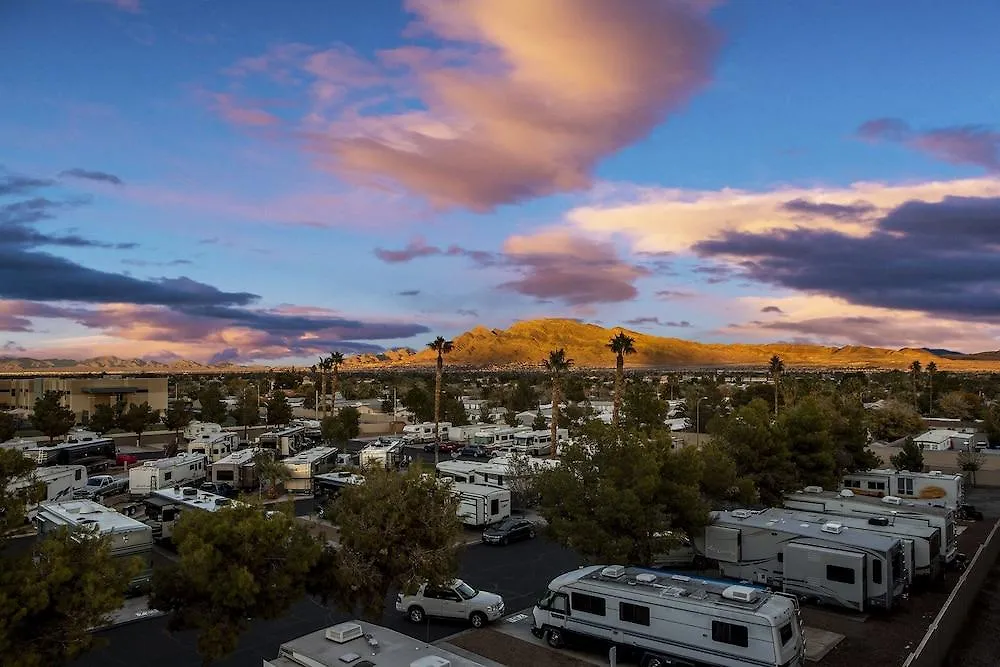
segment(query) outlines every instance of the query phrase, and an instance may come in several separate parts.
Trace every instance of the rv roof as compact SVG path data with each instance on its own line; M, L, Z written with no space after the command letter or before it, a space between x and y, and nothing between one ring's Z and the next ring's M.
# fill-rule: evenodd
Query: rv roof
M915 525L907 523L896 526L897 530L891 530L895 526L877 526L870 524L867 517L847 515L848 516L838 515L833 517L827 514L802 510L774 508L791 521L813 523L820 525L831 521L845 527L851 527L863 530L872 530L886 532L891 532L929 539L938 533L938 529L925 524Z
M899 504L885 502L882 498L855 494L844 496L841 492L825 490L821 492L809 492L801 491L785 495L786 500L822 503L826 501L844 502L849 506L867 507L884 510L888 513L895 511L945 517L952 515L953 511L947 508L916 503L906 499L901 499Z
M257 453L261 451L261 448L252 448L244 449L233 452L216 462L214 465L226 464L235 465L242 465L250 462Z
M457 483L458 482L451 484L451 488L455 491L462 493L487 494L499 491L504 491L503 487L483 484Z
M874 475L881 476L890 476L894 475L924 479L953 479L960 478L963 476L958 474L935 472L917 472L902 470L898 471L891 469L877 469L857 473L845 474L843 477L848 479L861 478Z
M144 461L142 465L148 468L167 468L186 463L192 463L206 460L205 454L182 453L172 457L148 461Z
M59 502L47 502L39 504L38 518L56 525L75 526L97 526L98 531L102 534L118 531L130 531L148 529L146 525L134 519L125 516L112 509L90 500L68 500Z
M803 537L833 541L842 545L886 551L893 547L899 539L867 530L851 529L835 534L821 530L823 525L832 519L828 516L811 514L820 518L818 522L807 521L791 515L791 511L775 508L771 508L758 512L753 512L748 516L734 516L734 512L710 512L714 524L729 527L750 527L793 534ZM836 517L836 523L842 523L840 517Z
M308 464L312 463L323 458L331 456L337 453L338 449L334 447L319 446L301 452L293 456L284 459L283 463L287 465Z
M175 503L191 507L202 509L209 511L215 511L232 503L229 499L219 495L199 490L195 490L195 494L190 494L190 491L195 489L188 489L189 495L184 494L185 488L171 488L154 490L151 495L156 498L163 499Z

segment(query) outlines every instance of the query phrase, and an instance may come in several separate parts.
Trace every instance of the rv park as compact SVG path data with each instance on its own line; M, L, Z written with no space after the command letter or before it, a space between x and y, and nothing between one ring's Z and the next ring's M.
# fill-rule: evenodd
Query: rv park
M435 424L416 394L398 399L406 385L395 379L372 390L372 378L352 378L351 391L329 395L327 413L349 414L355 429L347 433L325 429L318 391L307 404L298 385L283 390L277 378L260 377L251 393L258 410L247 410L248 383L222 380L223 420L208 421L205 381L162 379L165 414L187 393L192 420L173 430L151 423L139 432L116 428L102 434L79 423L55 444L26 427L4 445L35 461L45 497L27 510L31 523L5 546L6 553L24 553L58 527L90 525L111 537L113 555L141 557L146 566L134 577L126 603L97 634L110 641L72 664L125 665L142 649L149 665L201 665L194 632L165 633L168 615L150 608L144 594L155 571L180 561L171 539L182 517L259 502L267 513L284 507L322 543L336 549L341 533L325 514L329 503L377 469L399 474L415 466L435 476L455 498L460 524L458 576L475 589L502 597L503 615L481 627L469 627L469 619L409 618L411 607L397 608L392 594L378 623L364 627L394 651L426 651L468 665L607 665L609 645L619 645L618 664L656 665L655 656L726 667L752 664L740 647L749 635L769 664L816 664L824 667L977 665L996 648L986 591L995 590L1000 542L1000 457L992 447L983 418L921 415L904 437L878 438L898 427L872 418L866 450L879 462L870 469L845 472L826 488L802 484L774 502L729 502L710 508L709 522L647 563L594 562L550 534L544 507L522 506L517 496L526 479L563 466L566 454L587 443L582 424L587 418L607 424L613 420L613 381L598 377L581 381L589 415L573 411L583 400L565 400L554 443L550 431L554 405L545 403L546 377L507 380L512 390L535 384L533 405L495 404L490 387L502 380L448 377L447 413ZM699 451L723 440L721 420L757 405L779 394L765 373L751 378L678 374L674 377L630 377L629 386L658 402L657 417L671 433L673 452ZM306 596L275 620L254 620L221 665L258 664L295 650L327 655L330 643L353 648L356 616ZM900 410L911 397L892 403L892 378L887 378L883 399L873 387L865 411ZM483 531L508 519L528 521L520 540L511 532L486 545ZM897 470L891 461L918 440L922 471ZM289 405L287 419L266 426L268 397L280 393ZM281 463L287 472L279 483L267 480L261 456ZM321 633L344 622L342 645ZM695 628L688 637L679 634L678 614ZM626 420L639 404L625 402ZM779 409L791 409L792 399L783 397ZM577 570L588 562L602 567Z

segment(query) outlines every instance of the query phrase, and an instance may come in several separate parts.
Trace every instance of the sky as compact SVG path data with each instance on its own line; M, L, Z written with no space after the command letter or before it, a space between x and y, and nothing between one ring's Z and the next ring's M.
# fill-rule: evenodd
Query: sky
M478 325L502 329L519 320L561 316L650 334L710 342L775 342L943 348L967 352L1000 349L1000 52L995 33L1000 5L987 0L880 2L593 0L294 0L7 0L0 4L0 109L0 356L88 358L98 356L268 364L309 363L329 351L370 352L455 336Z

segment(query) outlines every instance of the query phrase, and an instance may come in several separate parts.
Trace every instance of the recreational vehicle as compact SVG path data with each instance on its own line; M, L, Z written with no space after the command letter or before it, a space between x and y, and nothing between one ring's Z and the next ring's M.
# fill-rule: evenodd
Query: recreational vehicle
M37 469L28 475L11 481L7 487L9 493L16 493L29 490L35 484L41 485L44 489L43 494L39 501L31 503L26 506L26 515L28 522L33 519L38 509L39 503L50 502L72 499L75 493L84 488L88 480L86 468L80 465L68 465L64 466L51 466Z
M850 490L857 495L865 495L877 497L893 496L917 503L956 509L965 504L964 478L957 474L946 474L939 471L922 472L900 471L889 469L882 469L846 474L842 481L842 488Z
M297 419L290 423L289 426L300 426L304 429L303 433L306 438L313 439L318 439L322 437L321 421L313 419Z
M803 491L787 495L784 500L785 508L846 516L877 517L881 516L888 517L896 523L908 525L930 526L938 530L941 543L944 547L944 561L946 565L953 564L958 554L958 537L956 527L956 519L954 510L913 503L894 496L885 496L881 498L858 495L847 489L838 492L821 490L821 487L806 487Z
M207 463L205 454L182 453L176 456L162 459L147 461L129 470L129 494L133 499L145 496L156 490L168 488L178 485L199 484L206 479L207 471Z
M218 434L223 432L222 426L216 423L196 421L192 421L184 428L183 435L186 441L192 441L196 440L202 435Z
M153 537L151 527L91 500L82 499L48 503L41 503L35 520L40 537L64 527L92 530L95 534L109 538L111 555L117 558L138 558L142 564L140 571L130 582L129 587L131 591L142 588L149 582L152 572L152 553Z
M408 444L420 444L435 441L435 426L434 422L425 422L420 424L404 425L402 433L402 438ZM449 430L451 426L451 422L438 422L438 429L439 438L443 440L449 440Z
M577 569L555 578L532 610L532 633L557 649L564 646L567 638L576 635L635 649L642 667L664 667L668 665L710 665L714 667L746 667L750 665L781 667L804 667L804 634L795 597L752 586L738 585L631 567L596 565Z
M516 427L498 427L480 430L474 434L472 444L482 446L488 449L497 449L514 444L515 435L532 431L529 427L520 426Z
M802 597L861 611L872 608L893 609L906 593L909 574L906 570L903 544L899 538L845 527L834 521L810 523L783 516L784 510L769 509L761 511L739 510L711 513L711 524L693 537L696 550L708 559L718 562L720 573L726 577L752 581Z
M222 432L220 433L201 433L192 441L187 444L187 453L207 455L209 462L217 462L238 449L238 435L233 432Z
M153 540L159 541L171 539L176 525L183 513L194 510L214 512L223 507L231 505L233 501L222 496L192 488L176 486L154 490L144 501L145 523L151 527Z
M114 442L111 438L90 438L85 440L68 441L50 446L46 446L41 443L35 443L34 447L22 450L23 454L40 466L53 465L67 465L94 456L100 456L110 459L114 459L116 450Z
M547 456L553 453L553 444L550 430L536 430L534 431L527 431L515 434L512 451L536 457ZM568 429L557 429L557 443L563 443L568 441Z
M291 473L290 477L283 483L287 493L311 493L313 489L313 476L332 470L336 462L337 447L318 446L304 451L283 461Z
M319 474L314 477L314 492L318 495L333 496L337 494L345 487L359 485L364 483L364 477L360 475L342 471Z
M359 466L364 467L381 467L385 469L394 469L400 466L404 452L404 443L400 440L386 440L380 439L366 445L359 453Z
M257 465L253 458L263 450L259 448L250 448L236 451L212 464L211 469L211 478L213 483L228 483L235 489L244 491L255 489L259 484L257 472Z
M436 467L436 473L439 478L451 478L454 482L474 484L483 482L483 475L477 471L485 464L471 461L455 460L445 460L438 463Z
M478 423L461 426L449 426L448 433L448 439L452 442L466 444L470 444L476 432L489 429L492 425Z
M301 426L291 426L286 428L265 433L260 435L258 439L258 445L264 448L275 450L278 456L282 458L292 456L300 451L304 447L305 441L305 427Z
M457 513L463 524L472 527L478 528L498 523L511 515L511 494L509 490L501 487L476 484L460 483L454 483L449 486L459 501Z

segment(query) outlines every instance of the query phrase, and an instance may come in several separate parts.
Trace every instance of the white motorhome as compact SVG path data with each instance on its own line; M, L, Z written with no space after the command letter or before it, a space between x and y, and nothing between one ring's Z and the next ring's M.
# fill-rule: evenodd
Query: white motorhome
M311 493L313 489L313 479L315 475L325 473L333 469L336 464L336 456L338 449L334 447L319 446L304 451L283 460L292 475L283 483L287 493Z
M96 534L109 538L111 555L116 558L139 558L142 564L140 571L132 580L129 585L132 590L143 587L150 580L152 573L152 553L153 537L151 527L91 500L82 499L40 504L35 521L41 537L62 527L93 530Z
M387 440L381 439L370 443L359 452L359 466L364 467L380 467L386 469L393 469L398 468L404 455L404 442L400 440Z
M145 523L151 527L153 540L159 541L171 539L177 522L185 511L206 511L213 512L234 503L230 499L211 493L188 487L175 486L152 491L144 501Z
M238 435L233 432L221 432L219 433L201 433L195 439L188 443L187 448L188 453L206 455L210 462L217 462L238 449Z
M419 444L423 443L434 442L435 430L435 426L434 422L424 422L419 424L404 425L402 433L402 438L408 444ZM449 440L449 430L451 426L451 422L438 422L438 431L440 439L445 440Z
M286 428L268 432L260 435L257 444L262 447L275 450L279 457L286 457L291 456L299 452L305 445L305 426L290 426Z
M845 489L839 492L825 491L820 487L807 487L801 491L786 495L783 503L786 508L846 516L876 517L881 516L887 517L896 523L911 525L924 525L936 528L939 532L941 544L944 545L944 562L947 566L954 562L958 554L958 537L954 510L913 503L894 496L885 496L881 498L855 495L852 491Z
M489 429L492 425L478 423L462 426L449 426L448 433L448 439L452 442L470 444L475 433L479 431Z
M512 451L536 457L547 456L553 453L553 444L550 430L535 430L518 433L514 435L513 447ZM569 438L568 429L557 429L557 444L566 443Z
M888 469L882 469L846 474L842 480L841 488L850 490L857 495L865 495L877 497L894 496L911 502L957 509L965 503L964 477L958 474L947 474L940 471L921 472L899 471Z
M471 444L481 446L491 450L500 448L514 444L514 439L517 434L529 432L531 431L530 427L522 426L515 427L495 427L478 431L474 434L473 439Z
M202 435L208 435L222 433L223 429L221 425L216 423L196 421L192 421L184 428L183 435L186 441L192 441L197 439Z
M176 485L196 484L205 480L207 473L207 457L203 454L182 453L177 456L144 462L140 465L134 467L129 470L129 494L133 499L145 496L156 490L170 488Z
M711 523L693 537L694 548L705 557L718 563L721 574L726 577L751 581L807 598L859 611L873 608L894 609L906 592L909 575L906 570L904 549L901 539L870 532L844 528L835 521L812 523L794 520L782 515L784 510L769 509L761 511L739 510L711 513Z
M84 488L88 480L87 467L80 465L67 465L63 466L50 466L36 469L31 474L11 481L6 488L11 493L27 490L37 483L44 487L44 494L40 501L26 505L26 517L28 521L33 520L36 514L40 503L53 502L72 499L76 492Z
M736 585L632 567L596 565L577 569L555 578L532 611L532 632L556 648L564 647L567 637L578 635L636 649L643 667L664 667L668 665L711 665L715 667L746 667L750 665L792 667L804 667L804 635L797 602L792 596L751 586Z
M463 524L468 526L477 528L491 525L499 522L511 515L511 494L509 490L501 487L477 484L459 483L453 483L449 486L459 501L457 513Z
M236 451L217 461L211 465L211 478L214 483L226 483L238 490L251 490L257 488L259 481L257 473L257 466L253 458L263 450L255 447Z
M478 471L484 464L475 461L453 460L442 460L436 467L437 478L449 478L458 483L468 483L473 484L482 482L484 478Z

